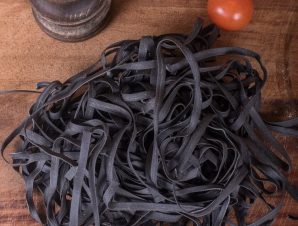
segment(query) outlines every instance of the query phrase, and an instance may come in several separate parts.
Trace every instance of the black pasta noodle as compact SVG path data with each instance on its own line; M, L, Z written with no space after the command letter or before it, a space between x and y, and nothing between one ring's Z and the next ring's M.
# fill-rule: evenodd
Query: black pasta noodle
M30 114L4 141L1 149L2 155L13 139L20 136L21 142L12 155L12 165L22 176L25 182L27 204L32 217L41 224L50 226L59 225L131 226L144 225L187 225L189 221L194 225L210 226L231 225L236 220L238 225L270 225L282 207L284 196L287 192L298 201L297 189L289 183L285 175L291 169L291 160L283 146L272 136L272 131L294 136L298 135L298 118L282 122L270 122L263 120L260 114L261 92L267 78L267 73L258 54L250 50L234 47L211 48L220 33L214 25L204 26L199 19L189 37L182 34L167 34L156 37L146 36L139 40L125 40L111 45L103 52L99 61L89 68L63 82L42 82L37 85L42 91L30 109ZM261 201L267 210L265 215L247 222L249 207L257 200ZM40 193L45 208L42 212L32 199L35 192ZM279 193L280 200L275 206L267 198Z

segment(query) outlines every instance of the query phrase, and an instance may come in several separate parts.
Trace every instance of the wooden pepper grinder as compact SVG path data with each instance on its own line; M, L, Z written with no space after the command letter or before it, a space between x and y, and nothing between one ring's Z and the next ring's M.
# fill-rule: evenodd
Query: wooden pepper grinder
M35 18L42 30L52 37L64 41L72 42L84 40L94 35L104 27L107 21L108 14L111 4L111 0L30 0L32 4L33 14Z

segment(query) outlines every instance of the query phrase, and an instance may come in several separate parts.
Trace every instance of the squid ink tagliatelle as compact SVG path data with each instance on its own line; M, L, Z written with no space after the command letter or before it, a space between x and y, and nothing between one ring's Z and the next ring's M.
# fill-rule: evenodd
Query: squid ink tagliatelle
M199 19L190 35L178 34L168 34L155 37L148 36L137 40L126 40L113 44L106 49L97 63L62 83L58 81L38 83L38 88L42 91L30 109L29 115L7 138L2 145L2 155L12 141L18 136L22 140L12 155L12 165L22 176L25 182L26 198L31 216L40 224L52 226L72 226L87 225L104 226L169 225L182 226L190 224L206 226L235 225L270 225L282 208L285 194L289 194L298 201L297 189L287 181L286 173L291 170L291 161L286 149L272 136L272 131L298 137L298 118L282 122L268 122L260 116L261 92L267 78L267 73L258 54L246 49L234 47L211 48L220 33L214 25L204 26ZM249 212L256 201L266 209L264 216L249 217ZM40 209L32 199L35 193L40 195L45 208ZM277 197L278 201L273 203L271 197Z

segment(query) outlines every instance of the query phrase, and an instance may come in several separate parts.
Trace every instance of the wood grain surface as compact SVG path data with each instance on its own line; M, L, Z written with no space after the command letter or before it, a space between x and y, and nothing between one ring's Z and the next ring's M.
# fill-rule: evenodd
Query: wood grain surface
M60 42L50 38L39 29L32 16L29 1L23 0L0 0L0 90L13 89L34 89L36 82L41 81L63 80L85 68L97 59L104 47L118 40L137 38L146 34L151 35L172 32L189 32L195 20L199 16L207 19L206 0L113 0L111 20L107 28L97 36L87 41L73 44ZM217 46L238 46L252 49L260 53L268 69L270 77L263 93L264 106L263 111L268 117L283 119L298 115L298 19L297 14L298 0L255 0L256 9L253 20L245 29L237 32L222 32L222 37L217 41ZM32 221L28 213L24 197L23 180L12 169L10 165L0 160L0 226L15 226L39 225ZM35 96L25 95L0 95L0 142L15 127L26 114ZM289 151L293 162L293 168L289 176L291 182L298 185L298 139L281 138L282 142ZM287 214L298 214L298 204L287 196L284 208L274 224L278 226L294 226L298 223L286 219ZM261 215L264 210L257 205L252 215Z

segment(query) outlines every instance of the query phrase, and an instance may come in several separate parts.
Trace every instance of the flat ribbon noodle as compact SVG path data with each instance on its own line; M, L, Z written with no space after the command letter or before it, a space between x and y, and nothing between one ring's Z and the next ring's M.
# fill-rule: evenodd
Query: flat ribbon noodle
M156 37L147 36L139 40L126 40L113 44L103 52L98 62L64 82L40 82L37 87L42 90L30 110L30 115L5 140L1 148L1 155L14 138L21 137L21 143L12 155L13 166L22 176L25 182L26 198L30 213L35 220L44 225L82 225L109 226L156 225L157 221L174 225L186 225L189 220L195 225L207 226L232 225L231 213L235 212L238 225L266 225L272 222L281 209L285 191L298 201L298 195L296 187L288 183L285 172L291 170L291 160L284 148L270 132L274 131L298 137L297 118L281 122L270 122L263 120L260 114L261 91L267 79L267 72L258 54L250 50L236 47L210 48L220 34L214 25L205 26L199 19L190 36L179 34L168 34ZM255 200L261 200L268 212L263 216L248 222L248 209ZM33 200L33 194L37 191L41 194L46 212L42 214ZM275 206L267 201L266 195L272 196L278 193L281 201ZM258 70L251 65L252 58L260 65ZM228 58L226 62L218 61L219 56ZM265 187L269 183L274 190Z

